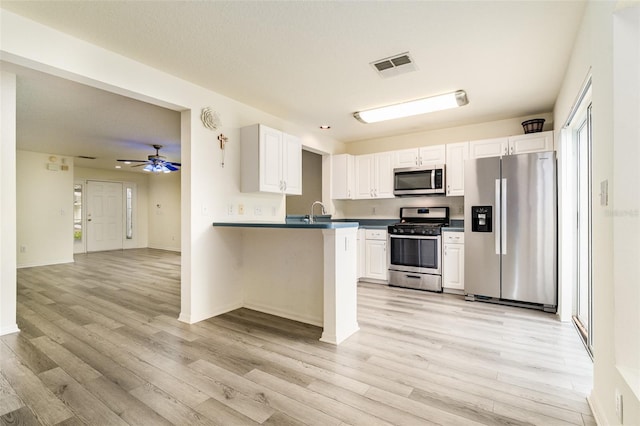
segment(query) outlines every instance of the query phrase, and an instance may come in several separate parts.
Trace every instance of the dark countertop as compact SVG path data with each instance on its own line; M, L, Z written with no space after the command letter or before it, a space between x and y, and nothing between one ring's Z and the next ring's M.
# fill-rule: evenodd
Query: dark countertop
M327 229L350 228L359 228L359 222L326 222L306 223L300 222L294 223L272 222L213 222L213 227L225 227L248 228L270 228L293 229Z
M317 215L316 217L318 223L328 222L333 223L357 223L359 228L376 229L387 229L388 226L398 222L398 219L370 219L354 218L332 219L330 215ZM294 224L299 223L304 223L304 222L308 216L302 215L287 215L286 222Z

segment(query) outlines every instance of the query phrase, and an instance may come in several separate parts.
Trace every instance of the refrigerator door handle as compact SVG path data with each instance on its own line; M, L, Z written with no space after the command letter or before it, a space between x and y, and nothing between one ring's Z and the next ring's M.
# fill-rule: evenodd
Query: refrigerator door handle
M495 194L494 217L494 221L495 251L497 255L501 255L501 233L500 224L502 223L501 214L501 180L496 178L495 183Z
M502 179L501 198L501 240L502 254L505 255L507 254L507 196L507 178Z

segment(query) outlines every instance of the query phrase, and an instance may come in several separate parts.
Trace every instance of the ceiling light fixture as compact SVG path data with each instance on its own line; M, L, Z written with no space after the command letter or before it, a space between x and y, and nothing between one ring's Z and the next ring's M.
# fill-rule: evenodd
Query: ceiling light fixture
M468 104L468 99L465 90L458 90L458 91L416 100L401 103L383 107L357 112L353 113L354 117L365 124L428 113L443 110L459 107Z
M146 165L143 169L143 171L157 173L170 173L172 170L165 164L158 163L156 164L150 164Z
M323 130L327 130L331 128L331 126L327 125L322 125L318 127Z

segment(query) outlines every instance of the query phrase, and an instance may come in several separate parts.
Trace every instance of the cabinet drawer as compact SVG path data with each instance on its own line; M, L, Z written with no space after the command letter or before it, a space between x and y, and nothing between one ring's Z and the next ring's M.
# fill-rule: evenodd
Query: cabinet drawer
M464 243L464 233L462 232L443 232L443 243L457 243L461 244Z
M366 229L365 232L365 239L370 240L386 240L387 238L387 231L385 230L373 229Z

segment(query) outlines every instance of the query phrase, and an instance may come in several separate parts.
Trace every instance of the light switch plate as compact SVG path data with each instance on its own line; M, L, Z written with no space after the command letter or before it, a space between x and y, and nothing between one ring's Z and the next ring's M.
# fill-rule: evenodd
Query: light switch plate
M605 180L600 183L601 190L600 188L600 205L603 206L608 206L608 180Z

